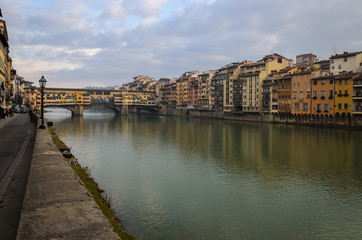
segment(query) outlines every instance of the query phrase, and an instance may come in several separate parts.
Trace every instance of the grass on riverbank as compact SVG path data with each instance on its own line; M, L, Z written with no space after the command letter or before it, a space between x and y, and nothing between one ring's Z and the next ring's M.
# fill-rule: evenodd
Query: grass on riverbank
M104 192L98 185L90 175L90 172L87 167L83 168L82 166L77 163L76 165L70 164L70 165L78 176L82 181L97 203L105 216L106 216L113 227L113 231L117 233L123 240L136 240L133 236L123 231L120 226L119 219L115 217L114 212L110 208L110 198L103 197L102 192ZM56 133L55 129L53 127L49 127L49 131L51 135L53 142L57 147L67 147L64 142L60 139ZM74 160L73 156L70 160Z

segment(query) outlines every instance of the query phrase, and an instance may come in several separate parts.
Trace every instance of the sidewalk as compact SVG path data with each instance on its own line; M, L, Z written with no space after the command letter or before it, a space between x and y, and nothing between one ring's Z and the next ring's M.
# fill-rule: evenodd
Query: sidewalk
M28 181L21 218L18 231L17 239L120 239L118 234L114 233L111 225L87 190L59 151L52 142L48 129L38 129Z

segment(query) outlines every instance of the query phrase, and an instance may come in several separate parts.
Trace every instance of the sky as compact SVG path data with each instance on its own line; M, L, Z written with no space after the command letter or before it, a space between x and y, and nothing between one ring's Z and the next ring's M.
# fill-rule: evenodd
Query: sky
M37 87L40 76L45 76L49 87L66 87L81 88L87 86L95 86L100 87L120 85L132 81L134 76L145 75L158 79L179 77L185 72L195 70L204 71L217 69L230 63L245 60L257 61L267 55L275 52L295 61L296 55L313 52L320 60L327 59L335 53L362 51L362 32L360 28L362 21L362 0L178 0L13 0L0 0L3 18L6 22L9 37L10 55L17 73L28 81L33 81Z

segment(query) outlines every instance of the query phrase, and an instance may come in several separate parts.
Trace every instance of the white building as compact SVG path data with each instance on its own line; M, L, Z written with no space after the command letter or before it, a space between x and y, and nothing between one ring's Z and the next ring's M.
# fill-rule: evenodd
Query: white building
M330 57L330 71L331 75L339 75L340 72L354 72L352 73L358 72L362 72L362 52L355 52L351 53L345 52L342 54L337 54Z

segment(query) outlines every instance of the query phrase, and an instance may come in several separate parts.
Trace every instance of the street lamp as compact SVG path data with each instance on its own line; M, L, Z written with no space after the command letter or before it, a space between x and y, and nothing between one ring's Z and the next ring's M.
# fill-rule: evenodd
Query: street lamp
M45 129L44 122L44 107L43 103L44 95L44 89L46 85L46 81L47 82L45 78L44 77L43 75L39 81L39 84L41 92L41 116L42 122L40 127L38 128L43 129Z

